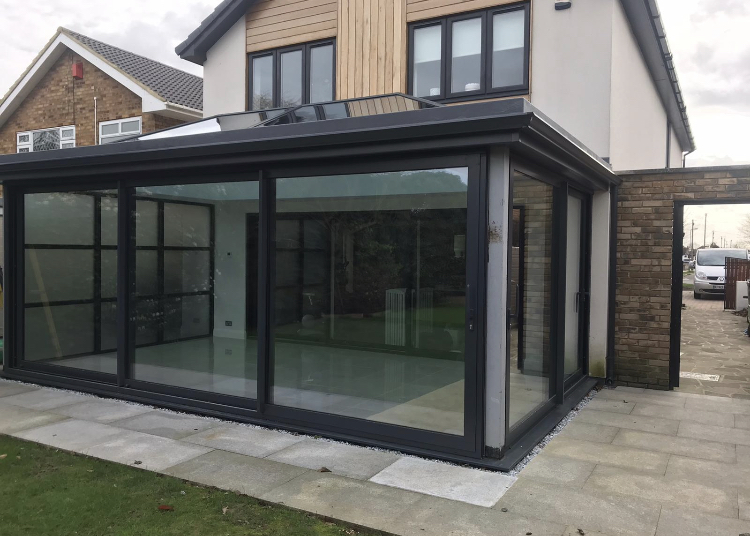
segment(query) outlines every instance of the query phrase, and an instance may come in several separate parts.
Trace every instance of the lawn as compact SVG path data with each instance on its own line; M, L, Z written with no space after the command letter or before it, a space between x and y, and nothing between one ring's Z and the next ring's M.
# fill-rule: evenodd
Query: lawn
M188 484L178 479L104 461L92 459L0 435L0 534L18 536L78 535L85 536L121 535L126 536L275 536L365 534L344 526L326 522L306 514L281 507L264 505L252 498L234 493Z

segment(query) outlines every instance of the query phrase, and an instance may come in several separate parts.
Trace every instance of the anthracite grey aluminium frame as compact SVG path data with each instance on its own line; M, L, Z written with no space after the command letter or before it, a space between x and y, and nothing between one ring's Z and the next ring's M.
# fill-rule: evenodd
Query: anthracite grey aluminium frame
M490 145L506 145L517 158L535 161L552 174L586 189L602 189L617 180L609 171L545 121L539 121L527 102L509 101L310 123L76 149L69 159L42 154L12 156L0 161L0 173L5 187L6 219L6 272L13 283L6 291L6 346L3 376L106 395L310 433L482 465L498 467L497 460L484 459L484 411L486 307L487 150ZM428 169L449 165L469 168L466 258L467 287L464 435L457 436L269 404L268 390L272 304L272 230L275 180L287 177ZM135 381L129 369L134 353L134 322L130 322L134 279L134 234L135 186L177 185L259 180L260 194L258 285L258 400ZM84 190L94 188L118 188L118 280L118 367L116 376L43 364L27 364L18 359L23 349L23 277L18 277L23 248L23 194L32 191Z

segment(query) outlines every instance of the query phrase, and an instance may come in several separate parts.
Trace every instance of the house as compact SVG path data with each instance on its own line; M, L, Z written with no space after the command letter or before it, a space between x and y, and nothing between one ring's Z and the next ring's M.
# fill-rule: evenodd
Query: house
M0 178L6 191L6 264L16 285L7 290L4 377L39 382L494 468L512 468L597 382L613 379L616 210L620 178L612 168L628 165L677 165L693 146L671 63L651 61L649 53L667 51L652 3L576 0L568 10L551 3L461 2L270 0L260 3L227 0L177 49L181 56L204 65L207 119L103 146L82 148L64 158L54 153L0 156ZM558 92L541 84L543 62L559 71ZM586 40L584 20L606 28ZM618 102L627 81L628 103ZM629 72L612 74L616 63Z
M60 28L0 102L0 154L22 153L103 144L123 137L161 129L202 118L202 81L199 77L104 43L64 28Z

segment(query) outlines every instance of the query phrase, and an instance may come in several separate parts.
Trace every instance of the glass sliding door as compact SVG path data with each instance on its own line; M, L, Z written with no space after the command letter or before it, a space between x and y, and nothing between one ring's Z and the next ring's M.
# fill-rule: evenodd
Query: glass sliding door
M23 277L24 281L23 320L24 333L22 362L53 365L112 375L116 373L117 212L117 190L87 190L83 191L32 193L23 194Z
M248 263L253 274L257 265L257 252L251 259L247 254L247 244L257 242L257 226L255 236L247 236L247 218L256 218L259 211L259 190L257 181L139 187L134 189L135 281L131 298L131 322L135 322L135 348L130 376L136 380L219 394L248 398L257 398L257 319L247 323L247 311L257 309L256 292L246 292L247 286L257 286L257 277L247 278Z
M585 197L571 190L567 199L567 223L565 293L565 333L564 374L566 383L572 383L581 376L584 370L585 348L585 339L588 304L588 284L585 268L587 264L587 225Z
M275 241L272 246L273 282L270 403L277 406L308 410L455 436L464 436L466 383L467 357L467 233L468 167L429 170L277 179L275 183Z
M514 170L512 182L511 244L510 253L508 301L511 315L508 332L509 360L508 399L508 426L511 432L544 406L554 395L554 342L551 336L553 329L553 255L554 223L553 218L554 186Z

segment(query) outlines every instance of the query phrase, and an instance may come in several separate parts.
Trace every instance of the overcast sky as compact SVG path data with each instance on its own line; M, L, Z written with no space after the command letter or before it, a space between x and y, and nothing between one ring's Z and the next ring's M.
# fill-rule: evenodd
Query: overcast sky
M688 165L725 165L750 163L750 0L658 0L662 13L686 100L698 151L688 158ZM105 42L152 58L200 75L201 67L178 59L173 50L218 4L220 0L47 0L41 3L28 3L15 0L0 0L0 94L4 94L61 25ZM575 0L579 2L590 2L598 0Z

